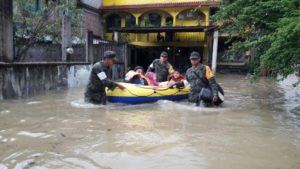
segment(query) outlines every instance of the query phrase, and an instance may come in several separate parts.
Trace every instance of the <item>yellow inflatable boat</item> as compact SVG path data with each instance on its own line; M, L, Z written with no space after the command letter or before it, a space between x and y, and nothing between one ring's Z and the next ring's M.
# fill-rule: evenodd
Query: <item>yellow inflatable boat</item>
M119 83L126 87L125 88L124 90L117 88L115 90L111 91L107 91L107 98L109 102L117 103L136 104L144 103L155 102L159 100L167 100L176 101L184 99L186 99L188 95L189 90L189 86L186 87L182 89L164 87L152 86L146 86L127 83Z

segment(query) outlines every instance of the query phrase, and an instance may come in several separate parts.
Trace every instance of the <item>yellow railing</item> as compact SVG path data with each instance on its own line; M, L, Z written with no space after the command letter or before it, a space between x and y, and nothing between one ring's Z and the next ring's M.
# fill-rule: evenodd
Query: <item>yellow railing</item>
M183 33L174 33L173 35L173 39L168 39L165 33L161 33L161 37L162 35L164 38L164 40L159 41L162 42L160 41L171 42L203 42L205 39L205 33L203 32L193 32L185 33L181 32ZM158 42L157 37L157 33L146 33L142 34L130 33L121 33L120 36L120 41L125 42ZM106 33L105 35L105 39L109 40L113 40L112 35L112 33Z

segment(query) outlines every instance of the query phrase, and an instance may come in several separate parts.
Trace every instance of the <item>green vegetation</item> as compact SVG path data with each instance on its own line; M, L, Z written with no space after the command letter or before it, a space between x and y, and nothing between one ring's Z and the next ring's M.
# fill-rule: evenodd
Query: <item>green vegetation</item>
M70 0L50 1L46 4L44 0L14 0L14 13L13 17L15 25L14 31L14 35L15 45L18 47L15 53L15 61L22 61L24 55L29 48L43 42L60 43L61 41L62 20L64 15L70 15L72 22L72 37L78 39L82 39L83 35L80 30L82 24L83 10L76 8L76 0Z
M234 37L240 37L231 45L231 50L236 51L245 51L251 49L253 58L249 66L253 70L249 70L256 75L263 69L267 69L270 75L282 75L284 78L293 73L300 73L300 0L224 0L220 10L214 15L213 19L221 24L221 30L230 34L230 40Z

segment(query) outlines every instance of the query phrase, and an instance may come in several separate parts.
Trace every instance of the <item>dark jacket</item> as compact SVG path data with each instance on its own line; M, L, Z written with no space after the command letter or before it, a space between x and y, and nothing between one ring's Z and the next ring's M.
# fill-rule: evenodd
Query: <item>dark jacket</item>
M85 100L86 102L90 102L96 104L106 104L106 93L105 89L107 86L110 90L114 90L117 85L116 83L111 80L112 76L112 69L104 65L103 61L100 61L93 65L90 75L88 84L87 85L85 93Z
M174 72L172 71L174 71L172 66L169 62L163 63L161 63L159 59L155 59L151 64L148 69L148 71L154 72L156 74L156 78L158 82L163 82L168 80L169 73L170 74Z
M191 87L189 93L189 97L188 97L190 102L196 102L197 100L197 98L200 92L203 87L211 87L213 95L216 96L218 95L218 89L216 81L213 74L212 73L211 69L207 66L202 64L201 63L198 67L194 68L193 67L189 68L186 72L186 79L189 83Z

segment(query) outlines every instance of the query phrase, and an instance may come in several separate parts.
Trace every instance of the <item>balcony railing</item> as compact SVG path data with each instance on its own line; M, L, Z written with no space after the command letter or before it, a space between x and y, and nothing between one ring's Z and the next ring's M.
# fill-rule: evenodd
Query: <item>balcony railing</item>
M175 33L160 33L161 37L162 38L158 38L158 33L142 33L144 34L138 33L119 33L120 41L125 42L129 42L127 43L134 42L203 42L205 39L205 33L203 32L177 32ZM106 33L105 35L107 40L113 40L113 33Z

